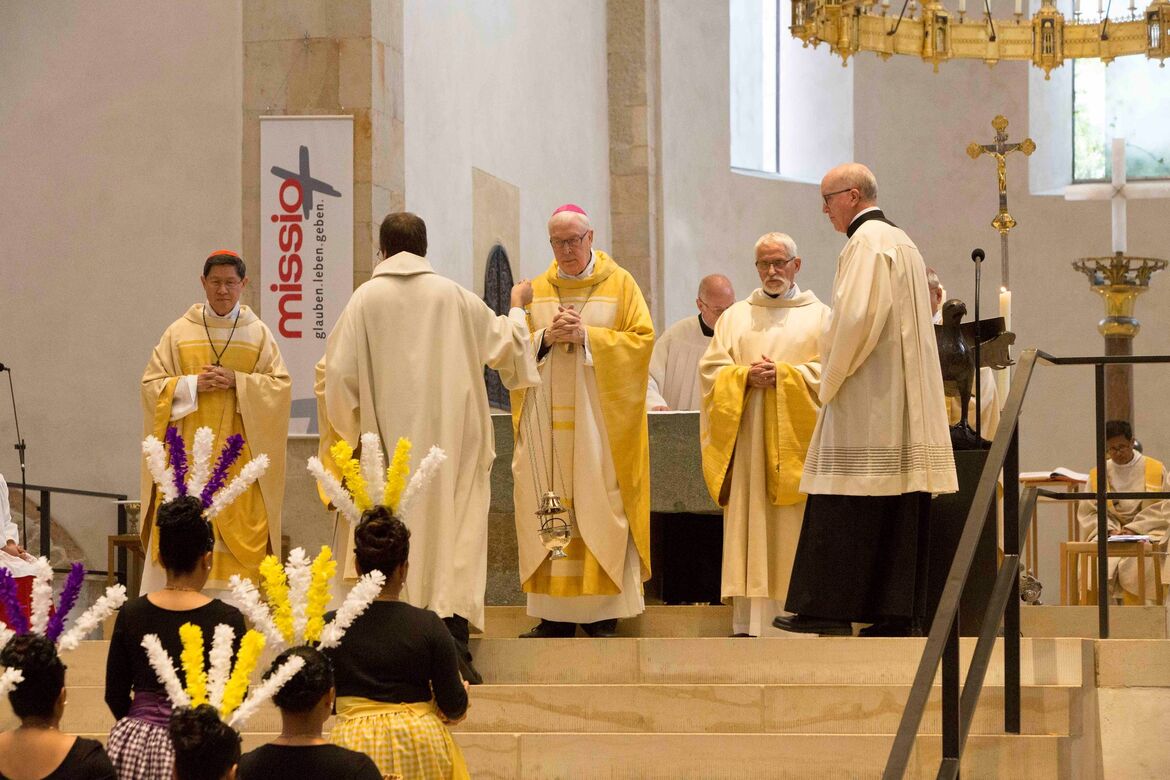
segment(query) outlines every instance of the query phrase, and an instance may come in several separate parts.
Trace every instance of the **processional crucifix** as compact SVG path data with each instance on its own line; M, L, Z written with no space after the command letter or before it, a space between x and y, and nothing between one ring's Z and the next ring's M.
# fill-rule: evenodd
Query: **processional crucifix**
M1086 257L1073 262L1074 269L1086 274L1094 291L1101 295L1105 302L1107 316L1098 323L1098 329L1105 339L1105 355L1133 355L1133 340L1140 329L1140 323L1133 314L1137 296L1147 290L1153 273L1166 268L1167 260L1153 258L1127 256L1127 203L1129 199L1170 197L1170 185L1163 182L1127 183L1124 139L1112 139L1112 181L1108 184L1074 184L1065 188L1065 200L1110 200L1112 208L1112 256ZM1106 365L1106 418L1133 422L1132 365Z
M965 151L974 160L987 153L996 160L998 182L999 210L990 225L1000 233L1001 255L1001 287L999 299L1001 317L1007 330L1011 331L1011 300L1009 266L1008 234L1017 223L1007 210L1007 182L1006 155L1017 151L1028 157L1037 147L1029 136L1019 143L1008 143L1007 129L1009 122L1003 115L997 115L991 123L996 132L994 142L990 144L970 143ZM997 381L1000 397L1006 399L1009 374L1009 369L1005 368L997 372Z

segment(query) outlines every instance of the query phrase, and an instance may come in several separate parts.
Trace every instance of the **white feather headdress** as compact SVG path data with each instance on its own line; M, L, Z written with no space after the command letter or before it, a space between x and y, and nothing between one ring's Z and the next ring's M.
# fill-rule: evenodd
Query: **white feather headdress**
M212 467L212 453L214 434L211 428L201 427L196 431L189 465L185 444L177 428L172 426L167 429L163 442L151 434L144 440L142 446L147 466L165 504L181 496L195 496L199 498L209 521L221 512L262 476L270 465L267 454L258 454L242 467L235 478L227 482L228 472L243 451L244 439L239 433L228 436L216 462Z

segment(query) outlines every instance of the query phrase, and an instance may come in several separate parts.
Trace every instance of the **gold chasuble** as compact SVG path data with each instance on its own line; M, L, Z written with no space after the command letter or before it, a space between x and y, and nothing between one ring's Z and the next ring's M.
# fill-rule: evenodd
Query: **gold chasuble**
M790 298L773 298L758 288L745 300L732 305L718 320L710 345L698 368L703 401L700 411L700 437L704 476L710 495L724 510L724 544L721 595L725 598L768 599L782 603L786 596L806 498L799 490L805 456L815 425L818 406L816 399L821 373L817 342L830 311L812 292L797 290ZM738 602L734 621L736 630L758 636L780 607L751 604L740 621ZM758 388L746 385L750 365L766 356L776 365L776 387Z
M542 387L511 393L515 442L513 462L515 508L521 585L528 594L530 615L579 622L628 616L641 612L640 583L650 576L649 521L649 452L645 401L654 330L645 301L633 277L603 252L594 250L594 273L581 279L559 277L555 260L544 274L533 280L534 298L529 311L529 324L536 349L562 304L578 311L587 333L588 351L582 344L553 344L539 363ZM538 536L538 491L556 490L573 514L573 538L565 550L568 559L551 561ZM549 607L539 597L615 596L635 597L638 604L599 601L577 613L573 606Z
M241 305L233 334L233 319L204 317L204 304L194 305L165 331L142 377L143 434L163 438L169 425L176 426L190 448L197 428L207 426L215 432L213 457L217 457L229 435L242 434L245 443L241 454L227 475L229 483L255 454L264 453L271 459L266 473L213 521L215 544L209 589L226 589L231 574L257 579L260 562L269 551L280 552L280 523L284 484L286 447L292 383L270 330L249 307ZM181 376L198 374L215 362L218 352L221 365L234 371L235 389L198 392L197 408L175 421L170 420L177 384ZM144 461L141 471L142 519L142 543L148 554L143 580L144 594L159 575L157 537L152 533L160 497Z

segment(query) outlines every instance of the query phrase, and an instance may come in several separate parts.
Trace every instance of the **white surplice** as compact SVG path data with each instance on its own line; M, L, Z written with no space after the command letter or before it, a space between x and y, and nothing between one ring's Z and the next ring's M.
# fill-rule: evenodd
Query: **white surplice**
M711 341L711 336L705 334L698 314L673 324L655 341L651 360L646 405L647 410L663 405L674 411L691 411L699 409L703 398L698 377L698 366Z

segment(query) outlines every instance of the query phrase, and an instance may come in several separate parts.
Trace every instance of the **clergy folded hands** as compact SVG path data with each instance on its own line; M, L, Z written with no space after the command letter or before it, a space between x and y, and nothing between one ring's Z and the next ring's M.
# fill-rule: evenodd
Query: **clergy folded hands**
M515 443L513 460L514 492L520 579L528 598L528 614L541 620L525 637L573 636L579 623L590 636L612 636L618 619L635 616L645 609L641 582L649 577L649 458L645 395L654 332L646 304L634 278L603 251L593 249L593 228L583 208L569 204L556 210L547 224L554 259L546 271L532 282L533 296L528 312L514 308L510 314L532 333L532 351L539 357L540 386L511 394ZM573 537L564 550L566 557L553 561L541 541L536 511L543 491L555 491L567 508Z
M280 522L284 491L285 457L292 383L271 331L240 298L248 282L244 261L235 252L219 250L206 259L200 280L207 302L197 303L166 329L142 377L143 434L163 439L168 426L176 426L185 441L193 441L196 429L209 426L214 432L213 451L219 452L230 435L243 434L243 450L228 476L229 480L257 453L266 453L271 463L264 475L217 517L214 523L215 543L208 589L225 591L231 574L256 578L261 561L268 552L280 552ZM143 548L147 551L141 587L143 595L163 587L165 576L158 557L154 520L161 498L144 461L141 478Z
M819 343L822 370L818 393L821 408L805 461L800 490L809 496L785 606L797 615L778 617L773 624L785 630L826 634L851 634L851 622L875 624L863 633L875 635L915 633L925 608L925 531L932 493L956 492L957 486L924 261L914 243L877 208L877 181L867 167L854 163L833 168L820 183L823 208L835 229L849 238L839 258L832 292L832 311Z
M804 458L815 425L821 368L817 343L830 311L811 291L801 291L794 280L802 265L794 240L783 232L762 235L755 247L755 264L762 284L745 300L731 305L715 325L713 337L700 363L701 412L700 429L704 477L712 498L724 509L721 598L732 600L734 634L760 636L784 606L806 501L799 488Z
M655 342L651 358L646 403L647 411L693 411L699 409L702 396L698 376L699 362L710 343L716 323L725 310L735 303L735 294L730 280L722 274L713 274L702 278L695 303L699 313L671 325Z

